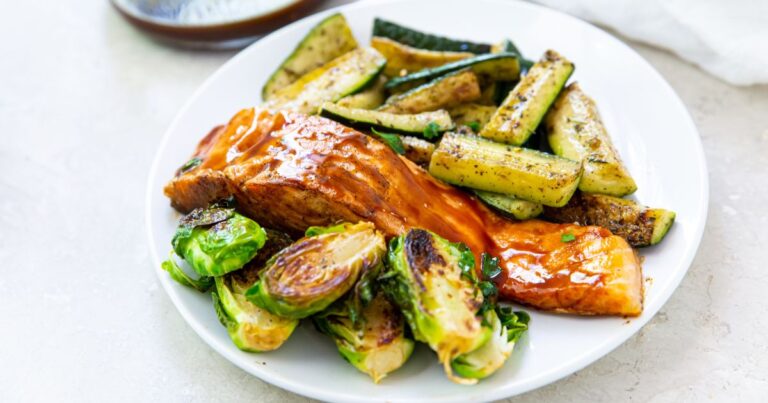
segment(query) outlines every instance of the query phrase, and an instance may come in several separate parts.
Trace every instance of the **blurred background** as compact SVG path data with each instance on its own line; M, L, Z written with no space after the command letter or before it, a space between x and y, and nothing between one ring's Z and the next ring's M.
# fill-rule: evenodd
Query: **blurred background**
M0 18L0 261L4 262L0 285L0 401L223 401L298 402L308 400L271 386L237 368L207 346L182 319L157 282L148 251L143 222L145 186L152 158L171 119L204 80L245 45L299 17L351 1L283 0L112 0L63 0L52 2L4 2ZM537 1L600 25L646 58L678 92L698 126L709 164L711 192L708 226L697 259L678 290L650 323L626 343L596 363L566 379L517 398L514 402L601 401L761 401L768 394L767 343L768 320L761 297L768 283L767 259L768 127L768 2L709 0Z

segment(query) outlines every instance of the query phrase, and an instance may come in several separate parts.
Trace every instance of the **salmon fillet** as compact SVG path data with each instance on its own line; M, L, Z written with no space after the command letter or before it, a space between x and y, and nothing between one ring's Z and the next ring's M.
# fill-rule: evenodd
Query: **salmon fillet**
M245 109L234 116L228 125L216 129L203 139L194 155L202 163L186 172L181 172L166 185L165 192L176 209L186 212L227 196L234 196L242 212L265 226L298 235L311 225L327 225L342 221L369 221L389 237L402 234L411 228L425 228L450 240L467 244L476 256L483 252L499 257L503 274L496 278L501 298L546 310L582 314L639 315L642 310L642 283L641 266L635 252L625 240L600 227L549 223L536 220L517 222L500 216L467 193L439 181L377 140L328 119L289 112L273 112L261 109ZM576 236L572 242L563 242L562 235L567 233Z

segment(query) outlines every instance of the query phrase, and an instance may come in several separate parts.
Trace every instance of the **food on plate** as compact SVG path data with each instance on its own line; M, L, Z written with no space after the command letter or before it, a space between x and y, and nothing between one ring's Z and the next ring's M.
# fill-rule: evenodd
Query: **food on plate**
M553 152L557 155L584 163L584 173L579 184L579 189L584 192L598 193L616 196L622 196L633 193L637 189L637 185L622 162L603 124L594 101L582 91L578 84L572 83L562 92L548 113L545 121L548 142Z
M251 264L240 270L215 278L216 289L212 294L213 303L219 320L226 329L231 339L236 346L243 351L256 352L272 351L280 347L290 336L298 324L298 320L275 315L264 309L257 306L248 300L245 294L252 284L258 280L259 271L263 268L263 264Z
M472 57L453 62L437 67L424 69L407 75L390 79L384 86L391 90L406 85L410 85L414 83L422 83L426 81L434 79L459 70L468 69L480 77L487 81L492 80L518 80L520 71L519 62L516 55L508 53L499 53L495 54L485 54Z
M392 239L387 257L388 270L381 280L383 290L402 310L416 340L427 343L436 353L449 379L458 383L471 384L489 375L501 366L511 351L505 328L503 330L495 311L494 303L489 300L495 292L495 286L489 282L484 283L494 291L484 292L479 288L474 255L465 245L448 241L424 229L411 229L403 235ZM503 341L500 345L496 336L503 333ZM485 353L485 349L492 350L499 354ZM454 360L459 370L454 372Z
M220 276L241 268L252 259L264 245L266 238L265 231L254 221L236 212L231 208L213 206L213 207L195 209L182 219L172 240L172 245L175 253L182 258L201 276Z
M524 220L534 218L540 215L544 209L541 204L520 199L504 194L490 192L479 190L475 190L474 192L478 198L495 209L500 211L507 215L519 220Z
M435 144L426 140L412 136L401 136L401 140L404 148L403 156L414 163L423 167L427 167L431 159L431 156L435 149Z
M427 68L440 66L452 62L474 56L473 53L464 52L438 51L415 48L384 37L373 36L370 43L372 47L380 52L387 60L387 65L385 68L384 73L390 76L395 76L407 74L409 72L417 71Z
M470 126L475 132L479 132L487 123L493 115L497 109L495 106L475 104L473 103L465 103L449 109L448 111L453 121L457 124Z
M383 104L386 98L386 94L384 86L386 82L385 76L381 75L377 80L368 87L354 94L345 96L336 102L337 105L348 108L369 109L367 110L375 109Z
M270 96L265 105L271 108L296 110L306 113L316 113L318 108L325 102L335 102L347 95L352 94L363 88L376 78L386 63L386 59L373 48L358 48L343 55L302 76L297 80L289 85L278 90Z
M453 372L464 379L482 379L491 375L497 370L502 367L511 354L517 342L527 329L530 318L524 311L512 312L510 307L497 307L496 309L487 311L484 315L484 321L491 329L491 338L477 349L459 356L452 360L451 365Z
M214 278L209 276L201 276L195 278L186 273L182 267L176 262L175 255L171 253L170 257L161 264L161 268L165 271L168 272L172 279L180 284L197 290L201 292L208 292L214 285Z
M392 96L378 109L385 112L411 114L447 108L466 102L476 101L480 96L480 86L476 75L471 70L459 70L433 80L403 93Z
M285 59L274 73L268 79L262 90L262 98L267 101L279 90L291 84L305 74L358 47L357 43L343 15L338 12L329 16L316 25L299 43L290 55Z
M389 132L422 136L431 124L436 132L443 132L454 128L454 124L448 112L441 110L411 114L398 114L387 112L361 109L349 108L330 103L324 103L321 109L320 115L343 123L348 126L363 130L369 130L373 128Z
M443 137L432 156L429 167L429 173L438 178L450 183L475 189L504 194L534 202L552 206L560 206L565 205L577 188L582 172L581 163L534 150L497 143L479 137L447 133Z
M385 297L380 291L361 311L357 320L353 320L350 314L351 310L346 306L347 300L340 304L335 304L326 310L313 317L313 322L319 330L333 339L342 357L357 369L371 377L376 384L390 373L404 365L411 355L415 345L414 341L406 334L405 322L400 310Z
M476 54L489 53L491 49L491 45L453 39L423 32L410 28L379 18L375 18L373 26L372 36L377 37L384 37L415 48L439 51L468 52Z
M273 256L260 273L258 279L246 293L247 299L256 305L276 315L288 318L299 319L305 318L323 310L344 295L354 287L362 273L380 269L386 248L383 236L369 223L361 223L345 226L341 231L331 231L302 238Z
M479 133L481 137L507 144L516 145L522 145L534 132L572 73L574 69L574 65L554 51L548 50L539 62L533 65L527 73L508 94L499 108Z
M492 375L504 365L529 325L530 316L509 306L516 303L534 309L582 315L640 316L644 307L641 260L633 248L660 243L674 221L675 212L648 208L618 197L634 192L636 184L623 165L593 101L575 83L565 87L575 66L551 49L536 63L529 62L509 39L491 45L447 38L376 18L370 47L359 47L342 15L332 14L313 28L264 85L262 106L244 109L202 138L191 158L181 165L164 189L172 207L185 214L172 241L173 253L161 266L176 282L204 293L212 289L214 309L235 345L243 351L264 352L280 348L304 318L333 341L342 357L376 383L406 364L417 342L426 343L436 354L449 380L468 385ZM187 263L197 275L187 274Z
M586 314L638 315L642 308L641 268L634 252L623 239L602 228L531 221L513 222L493 212L473 197L432 177L429 173L395 153L386 145L371 137L319 116L308 116L291 112L271 112L260 109L246 109L237 114L217 137L205 139L202 146L209 154L195 153L202 161L197 167L171 180L165 190L173 205L183 210L195 208L207 193L216 198L219 177L210 171L221 171L240 212L267 227L299 235L310 225L330 225L339 221L356 222L363 220L371 222L387 237L400 235L412 228L424 228L454 242L464 242L476 254L487 252L500 257L505 274L499 279L500 297L540 308ZM574 235L577 240L567 243L560 240L565 233Z
M665 236L673 224L675 217L675 213L665 209L645 207L629 200L606 195L583 193L579 192L565 206L558 208L545 208L544 215L549 219L559 222L578 223L584 225L599 225L624 238L634 247L640 247L658 244Z

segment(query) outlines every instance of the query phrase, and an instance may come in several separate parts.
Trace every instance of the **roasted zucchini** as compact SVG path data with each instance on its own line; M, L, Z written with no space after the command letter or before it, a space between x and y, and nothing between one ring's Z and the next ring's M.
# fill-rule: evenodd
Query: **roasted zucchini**
M492 45L491 50L492 53L500 53L505 52L514 54L518 56L520 62L521 68L521 74L524 76L533 64L535 63L531 61L524 58L522 54L517 47L510 39L506 39L496 44Z
M370 86L354 94L345 96L336 102L338 105L350 108L369 109L374 109L382 105L386 98L384 86L387 80L383 75L380 75Z
M497 143L477 137L460 135L448 131L443 137L431 158L429 172L434 176L449 183L470 188L509 195L521 199L552 206L564 206L576 189L582 172L581 163L534 150Z
M476 54L489 53L491 46L487 44L483 44L460 40L456 40L422 32L409 28L376 17L374 21L372 36L384 37L412 47L437 51L468 52Z
M645 207L630 200L605 195L577 192L565 206L558 208L545 207L543 215L548 220L565 223L578 223L582 225L597 225L608 229L615 234L625 238L632 247L640 247L658 244L664 238L674 221L676 214L669 210Z
M347 95L354 93L364 87L377 77L386 63L386 59L373 48L360 48L345 54L322 66L306 74L290 85L277 91L264 105L269 108L295 110L303 113L314 114L324 102L335 102Z
M390 97L379 110L386 112L406 114L411 114L447 108L476 100L480 95L479 83L476 75L471 70L462 70L439 78L401 94Z
M570 76L574 68L573 64L552 50L548 50L540 61L535 64L507 96L492 118L478 135L496 141L513 145L522 145L530 136L534 132Z
M455 124L460 125L467 125L478 126L472 129L481 129L490 119L497 109L495 106L481 105L479 104L469 103L467 104L463 104L450 109L448 111Z
M363 130L368 130L375 128L382 131L417 135L421 136L431 123L436 131L441 132L453 129L454 124L449 114L444 110L440 110L415 114L398 114L380 111L348 108L331 103L324 103L320 115L355 128Z
M413 162L424 167L428 166L431 158L431 156L435 149L435 144L423 139L411 136L407 136L400 136L402 144L404 148L404 157Z
M504 214L519 220L524 220L534 218L541 214L543 210L543 206L541 204L515 198L508 195L478 190L474 191L478 198L495 209L500 211Z
M623 164L603 124L594 101L582 91L577 84L573 82L562 92L546 116L545 125L549 145L555 154L570 159L584 161L584 173L579 186L580 191L621 196L633 193L637 188L636 184L627 169Z
M446 64L438 67L426 69L404 76L391 79L386 83L385 87L389 89L393 89L416 82L420 83L458 70L469 68L479 76L483 77L485 81L490 82L497 80L518 80L520 69L518 60L516 55L508 53L499 53L497 54L486 54L473 57Z
M356 48L358 45L343 15L337 12L329 16L316 25L302 40L288 57L282 63L275 72L271 75L262 89L262 99L266 101L276 92L294 82L300 77L307 73Z
M371 38L371 46L379 51L387 60L387 64L384 71L386 75L394 77L428 68L435 67L474 56L474 53L462 52L434 51L415 48L400 43L388 38L378 37Z

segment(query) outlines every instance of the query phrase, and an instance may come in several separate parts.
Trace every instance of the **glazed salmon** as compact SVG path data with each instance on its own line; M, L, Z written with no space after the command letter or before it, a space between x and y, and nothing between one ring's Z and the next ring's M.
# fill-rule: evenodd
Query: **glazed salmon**
M536 220L517 222L500 216L467 193L439 181L377 140L328 119L289 112L272 112L261 109L245 109L234 116L228 124L213 131L201 141L193 157L199 159L200 165L175 176L164 189L174 208L184 212L230 195L235 197L242 212L265 226L297 234L314 225L327 225L341 221L369 221L388 236L400 235L412 227L428 229L452 241L466 243L476 255L486 252L499 257L503 273L496 279L501 298L542 309L581 314L638 315L642 310L642 278L640 260L625 240L600 227L549 223Z

